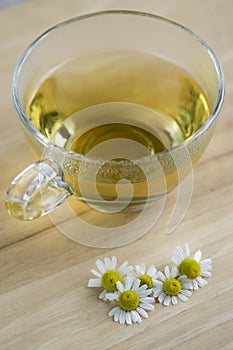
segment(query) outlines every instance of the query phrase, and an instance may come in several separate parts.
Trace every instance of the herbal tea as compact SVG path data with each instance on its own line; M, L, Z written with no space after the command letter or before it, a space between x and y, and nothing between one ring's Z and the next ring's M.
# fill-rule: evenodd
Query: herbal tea
M94 182L99 193L105 200L112 201L117 197L116 182L124 178L130 180L131 184L125 183L118 185L123 188L120 200L124 203L127 186L133 186L134 193L131 204L136 207L147 198L148 181L142 171L132 160L156 154L176 146L189 139L205 122L209 116L209 106L204 92L197 82L184 70L170 62L146 53L127 52L117 53L102 53L89 58L70 61L59 67L48 74L34 93L26 108L28 117L34 126L52 142L71 151L95 158L109 160L113 158L116 169L112 170L113 165L106 161L98 171ZM69 173L64 176L79 197L84 200L88 198L98 206L98 201L90 185L93 180L88 178L75 176ZM174 188L177 184L177 170L166 170L166 159L163 165L167 188L165 192ZM163 177L149 179L152 190L151 199L161 194L161 181L165 181ZM86 196L80 195L80 185L82 181L86 189ZM118 170L122 167L127 168L127 172Z

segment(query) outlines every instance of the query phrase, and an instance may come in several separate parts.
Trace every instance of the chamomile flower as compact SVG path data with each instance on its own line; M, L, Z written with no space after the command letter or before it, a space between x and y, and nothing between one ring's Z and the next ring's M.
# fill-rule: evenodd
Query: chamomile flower
M146 270L146 265L143 263L139 264L141 265L136 265L130 276L132 276L133 279L139 279L140 281L140 285L146 284L148 289L149 289L153 288L154 284L155 279L156 281L157 275L157 271L154 265L149 266L148 270L147 268Z
M91 272L98 278L90 279L89 278L88 287L101 287L105 289L100 293L99 298L105 300L106 300L106 293L111 292L117 291L117 287L116 282L123 282L123 278L129 274L133 270L133 266L128 266L128 262L126 261L118 268L116 268L117 264L117 260L114 255L111 260L109 258L105 258L103 263L99 258L96 262L96 266L98 270L92 269Z
M211 265L212 261L211 259L205 259L201 261L202 252L199 250L196 251L193 258L194 259L190 258L190 251L189 247L187 243L183 244L183 248L179 246L176 247L173 252L172 257L173 262L177 265L180 275L186 275L188 279L192 280L193 289L196 290L200 287L202 287L208 283L204 278L212 276L210 271L212 267Z
M154 289L154 297L159 299L158 301L168 307L172 302L173 305L177 304L177 297L183 301L187 301L189 296L193 293L188 289L192 289L192 285L190 280L188 280L186 276L179 276L179 272L176 266L172 266L171 271L167 265L164 269L164 273L160 271L157 274L158 278L155 282L156 287Z
M126 324L139 323L142 321L141 317L148 318L148 314L146 310L153 310L155 306L150 303L154 303L154 298L148 296L151 294L151 290L147 289L147 285L140 286L141 281L137 278L134 282L130 277L126 277L123 283L119 282L121 281L116 282L117 287L117 291L113 293L108 293L106 296L108 300L114 300L118 302L118 306L115 307L109 311L108 316L113 318L115 322L119 322L121 324Z

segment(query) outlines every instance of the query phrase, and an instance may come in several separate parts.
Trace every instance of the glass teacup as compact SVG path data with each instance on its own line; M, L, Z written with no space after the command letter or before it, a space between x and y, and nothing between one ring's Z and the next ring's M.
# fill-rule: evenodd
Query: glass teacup
M138 211L144 213L145 207L153 217L153 205L174 188L188 175L210 141L223 100L224 92L224 80L221 68L214 54L206 43L189 30L167 19L147 13L115 10L89 14L71 19L57 25L40 36L28 47L16 66L13 79L13 99L24 132L29 144L40 160L24 170L13 181L6 195L6 205L10 215L22 220L32 220L52 211L71 196L85 203L95 211L112 215ZM106 229L102 238L98 237L97 243L91 244L93 237L86 239L72 238L85 244L97 246L112 246L124 244L137 238L146 231L144 226L130 235L124 234L116 239L116 231L109 235ZM127 232L133 227L130 221ZM149 227L154 223L152 218ZM68 230L73 230L72 224Z

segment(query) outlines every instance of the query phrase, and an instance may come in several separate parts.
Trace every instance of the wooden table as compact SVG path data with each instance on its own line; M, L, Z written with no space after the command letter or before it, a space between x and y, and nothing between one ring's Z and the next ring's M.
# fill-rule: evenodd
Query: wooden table
M157 0L121 0L101 0L33 0L0 12L0 82L1 90L0 103L1 123L0 152L1 158L0 199L0 349L23 350L39 349L43 350L58 349L155 349L163 350L174 349L212 349L233 349L233 197L233 136L233 74L232 63L233 2L229 0L175 0L171 1ZM185 25L205 39L216 53L223 67L226 79L226 94L224 106L213 138L210 145L201 160L195 168L195 181L191 204L181 225L170 235L165 234L165 224L176 194L170 194L170 201L157 225L140 239L129 245L113 249L97 249L85 247L71 241L61 234L47 217L31 222L22 222L15 220L8 215L4 206L5 192L12 178L20 171L34 160L18 124L17 117L11 102L11 80L13 69L18 58L29 43L42 32L56 23L71 16L93 11L115 8L134 9L148 11L168 17ZM154 263L159 269L170 261L172 249L178 244L182 244L187 241L193 252L197 249L201 249L205 256L213 258L213 274L207 286L194 293L188 302L166 308L157 303L155 311L150 313L150 317L139 325L122 326L113 322L107 315L110 306L98 300L96 290L86 288L87 282L91 275L90 271L98 258L115 255L122 261L128 259L132 265L142 261L148 264Z

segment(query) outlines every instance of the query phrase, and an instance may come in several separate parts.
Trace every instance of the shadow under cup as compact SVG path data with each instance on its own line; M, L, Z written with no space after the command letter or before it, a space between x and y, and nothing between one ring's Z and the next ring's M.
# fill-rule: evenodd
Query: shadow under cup
M41 160L16 178L7 193L6 204L11 215L24 220L30 220L48 213L58 229L71 239L86 245L100 247L111 247L126 244L140 237L154 225L162 211L165 199L164 195L178 185L188 174L192 173L192 166L199 158L208 144L214 130L215 122L223 101L224 91L224 83L221 68L214 54L204 42L189 30L166 19L150 14L128 11L106 11L70 19L50 29L33 42L25 52L18 63L13 76L13 99L25 135L31 148ZM41 133L30 121L26 113L27 106L43 80L59 67L72 60L85 60L107 52L117 56L121 52L146 54L172 63L187 72L201 87L205 94L208 103L209 117L185 140L176 136L179 142L172 148L169 144L169 137L158 140L166 146L160 152L148 155L143 153L144 144L123 136L119 148L114 137L105 144L105 148L97 150L98 157L91 150L87 155L73 152L55 144L56 138L51 140ZM165 124L167 130L174 128L172 123L159 112L134 101L117 100L106 103L100 102L79 111L68 118L62 130L63 134L69 132L69 126L76 125L76 133L80 132L76 120L86 120L87 128L100 126L109 123L124 124L125 115L135 128L141 128L152 133L149 121L153 120L158 131ZM136 158L126 152L130 149L136 149L144 155ZM72 195L70 200L57 209L62 202ZM183 191L191 191L192 186L186 187ZM160 137L155 130L156 138ZM106 155L107 149L112 151Z

